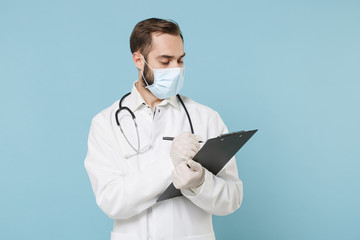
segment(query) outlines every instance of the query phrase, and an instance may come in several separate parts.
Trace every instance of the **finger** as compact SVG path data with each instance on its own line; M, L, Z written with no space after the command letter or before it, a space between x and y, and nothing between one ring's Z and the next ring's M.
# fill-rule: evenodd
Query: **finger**
M178 177L178 173L176 169L176 168L172 171L172 175L171 175L173 180L176 180Z
M187 147L189 148L184 149L184 155L192 159L199 150L193 145L190 149L190 146Z
M172 179L175 184L176 182L178 186L180 182L180 178L181 179L176 173L172 175Z
M190 138L186 139L182 139L181 141L176 142L176 145L177 149L186 151L190 149L191 150L198 151L198 149L199 149L197 145L198 143L195 142Z
M202 137L199 135L194 135L196 139L198 142L201 141L202 141Z
M186 160L191 159L193 159L196 154L197 151L191 150L192 151L187 151L185 155L186 159Z
M173 143L179 141L180 141L185 138L190 137L191 133L187 132L184 132L174 138L173 141Z
M199 150L200 148L200 144L196 138L192 138L191 144L192 143L196 148L196 150Z
M193 135L193 139L197 142L195 143L198 143L199 147L197 148L200 148L200 141L202 141L202 137L199 135Z
M177 141L176 144L182 146L194 145L195 147L197 144L197 143L193 138L187 137L189 138L183 138Z
M197 139L196 135L191 135L191 139L190 142L195 145L198 150L200 148L200 144L198 138Z
M186 175L182 172L181 171L179 175L178 172L175 175L174 173L173 179L172 177L174 186L179 189L179 188L183 188L183 186L184 186L186 182L185 181L186 177L183 176Z
M184 174L184 173L188 168L189 170L189 168L186 163L185 161L180 162L182 163L177 164L177 165L173 171L175 171L175 174L181 178Z
M187 163L185 164L189 165L191 170L194 171L199 171L202 166L200 166L202 165L193 160L189 160L185 162Z
M177 179L173 179L173 184L176 189L180 189L181 187L181 186L178 180Z
M189 132L184 132L178 136L187 137L191 136L191 133Z
M177 178L177 177L179 173L178 174L178 169L177 169L180 163L176 165L172 172L172 176L171 174L172 178Z
M195 163L192 169L192 170L198 172L201 170L202 166L200 163L196 162Z
M173 184L174 182L174 186L177 182L177 179L173 173L171 177Z
M172 180L173 184L175 187L175 188L179 189L180 188L179 181L177 174L176 175L175 169L172 173Z
M196 152L198 151L200 146L199 143L193 142L188 142L186 146L187 148L191 150Z
M194 145L197 141L196 138L191 135L189 136L185 136L180 139L185 143L194 143Z

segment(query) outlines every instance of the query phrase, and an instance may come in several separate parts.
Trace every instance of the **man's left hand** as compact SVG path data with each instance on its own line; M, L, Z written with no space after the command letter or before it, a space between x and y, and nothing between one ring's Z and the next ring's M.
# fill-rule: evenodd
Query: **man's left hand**
M172 178L174 186L178 189L192 188L196 188L202 185L205 179L204 170L201 164L196 162L193 160L188 160L180 163L176 166L172 173Z

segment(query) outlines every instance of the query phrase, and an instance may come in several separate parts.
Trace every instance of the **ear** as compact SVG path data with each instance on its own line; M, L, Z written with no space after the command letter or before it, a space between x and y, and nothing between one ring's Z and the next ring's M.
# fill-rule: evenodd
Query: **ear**
M134 63L138 70L142 70L144 66L144 62L139 51L137 51L133 53L133 59Z

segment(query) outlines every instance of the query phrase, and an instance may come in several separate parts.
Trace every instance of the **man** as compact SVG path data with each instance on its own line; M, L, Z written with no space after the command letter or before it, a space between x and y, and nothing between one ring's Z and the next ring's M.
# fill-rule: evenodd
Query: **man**
M114 222L111 240L128 239L207 239L215 239L212 223L212 214L221 215L230 214L241 206L243 191L242 183L238 176L235 158L231 159L225 167L215 176L192 159L201 147L199 141L219 136L228 131L217 112L184 96L176 96L182 87L184 58L183 36L176 22L153 18L139 22L135 27L130 38L130 45L134 63L139 72L138 79L133 85L131 94L122 98L119 111L119 100L95 116L92 121L88 141L88 152L85 160L85 164L98 205ZM183 196L156 203L158 198L171 182L182 192ZM173 141L167 141L162 138L176 136Z

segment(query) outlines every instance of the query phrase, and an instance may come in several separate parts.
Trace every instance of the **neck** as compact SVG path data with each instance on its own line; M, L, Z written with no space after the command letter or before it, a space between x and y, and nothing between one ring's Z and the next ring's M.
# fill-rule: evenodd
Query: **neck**
M140 94L148 105L153 108L155 108L162 100L163 99L159 99L152 94L147 88L145 88L146 86L142 78L142 76L139 76L139 79L135 86Z

